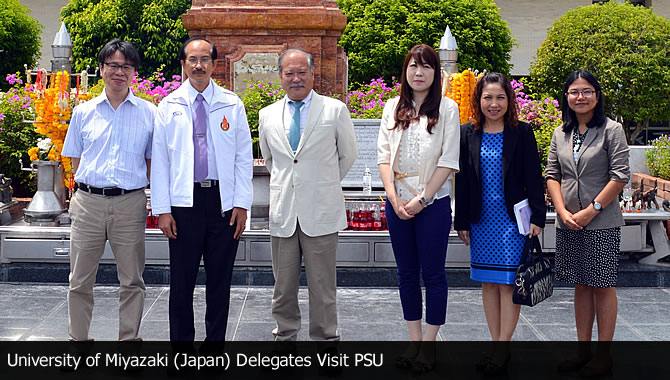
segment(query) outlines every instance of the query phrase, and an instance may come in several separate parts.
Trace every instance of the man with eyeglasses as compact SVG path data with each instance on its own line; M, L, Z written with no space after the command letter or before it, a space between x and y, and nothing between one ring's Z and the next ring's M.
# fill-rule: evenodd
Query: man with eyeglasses
M70 268L68 302L70 339L76 341L88 341L93 305L93 289L99 262L108 241L115 256L120 287L119 302L119 341L140 340L139 331L145 297L145 285L142 277L145 263L145 226L147 214L145 188L148 184L151 153L151 144L156 108L153 104L134 96L129 86L140 63L139 54L131 42L112 39L99 51L98 63L106 87L100 95L75 107L61 154L72 159L72 165L78 189L71 199L69 211L72 220L70 238Z
M170 260L170 291L169 304L170 338L171 342L192 342L195 336L193 306L193 295L201 259L203 259L206 278L206 298L205 329L207 342L221 342L225 340L228 315L231 277L240 236L245 228L247 214L252 202L252 143L244 106L238 95L217 85L211 78L217 56L216 47L204 38L194 37L184 43L178 55L187 81L159 104L153 144L152 177L152 211L159 216L159 228L169 240ZM214 343L206 347L217 349L222 346Z
M338 231L347 227L341 182L357 158L357 142L349 111L344 103L333 98L320 95L314 91L314 57L309 53L299 49L288 49L278 58L279 80L287 96L259 111L259 144L267 167L270 172L270 225L272 264L275 284L272 302L272 313L277 325L272 332L276 341L295 341L301 326L301 315L298 302L298 292L301 263L303 259L309 290L309 337L321 341L339 341L336 299L336 251L338 244Z

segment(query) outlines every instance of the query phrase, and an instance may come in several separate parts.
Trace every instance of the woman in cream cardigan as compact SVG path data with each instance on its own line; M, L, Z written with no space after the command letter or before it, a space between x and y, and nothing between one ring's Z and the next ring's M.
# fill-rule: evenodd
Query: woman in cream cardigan
M387 196L386 213L391 241L397 265L400 298L411 342L426 342L435 341L440 326L445 323L447 302L447 284L445 263L449 232L451 225L451 182L446 179L459 170L459 116L457 103L442 96L439 59L437 53L428 45L416 45L408 53L404 62L401 83L400 97L390 100L384 108L378 140L378 161L381 177ZM411 368L418 373L432 370L435 360L435 344L415 344L409 346L408 350L398 358L397 365ZM420 276L426 286L426 329L422 331L422 300Z

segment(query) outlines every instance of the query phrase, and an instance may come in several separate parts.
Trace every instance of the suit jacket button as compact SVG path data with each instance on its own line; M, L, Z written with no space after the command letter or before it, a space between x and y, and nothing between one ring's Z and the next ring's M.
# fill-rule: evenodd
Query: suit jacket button
M293 162L295 163L298 163L298 160L296 159L295 158Z

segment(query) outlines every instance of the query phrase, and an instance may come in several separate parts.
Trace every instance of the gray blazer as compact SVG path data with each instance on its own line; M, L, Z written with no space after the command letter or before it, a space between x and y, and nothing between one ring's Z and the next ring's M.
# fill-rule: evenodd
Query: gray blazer
M555 129L552 137L545 174L547 179L551 178L559 182L566 209L572 213L576 213L589 205L610 181L628 182L630 177L629 158L629 149L623 128L620 123L608 119L604 126L592 128L587 135L580 151L578 163L575 164L573 155L572 132L564 132L562 126ZM615 200L602 210L585 228L589 230L613 228L624 225L623 217L618 204ZM566 228L560 219L556 217L558 228Z

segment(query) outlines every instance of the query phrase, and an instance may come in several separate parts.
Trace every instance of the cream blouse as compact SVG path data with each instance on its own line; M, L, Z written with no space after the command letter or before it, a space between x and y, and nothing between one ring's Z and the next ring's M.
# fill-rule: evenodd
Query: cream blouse
M392 129L395 123L394 117L399 98L397 97L388 101L383 112L378 140L378 164L389 163L392 169L391 178L395 182L396 191L402 199L408 201L415 197L412 191L393 177L393 172L404 173L418 173L418 176L408 176L402 180L418 191L422 192L437 166L451 168L458 172L459 168L459 152L460 130L457 104L452 99L442 98L440 105L440 117L431 134L426 131L427 117L423 116L418 121L412 122L407 130ZM446 180L434 197L438 199L452 194L451 181Z

